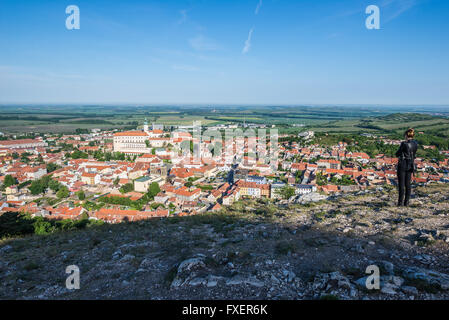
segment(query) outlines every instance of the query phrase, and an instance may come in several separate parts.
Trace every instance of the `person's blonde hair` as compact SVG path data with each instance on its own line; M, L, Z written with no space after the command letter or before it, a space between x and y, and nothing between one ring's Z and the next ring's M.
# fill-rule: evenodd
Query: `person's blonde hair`
M408 129L405 133L405 136L408 138L412 138L410 139L414 138L415 134L415 130L412 128Z

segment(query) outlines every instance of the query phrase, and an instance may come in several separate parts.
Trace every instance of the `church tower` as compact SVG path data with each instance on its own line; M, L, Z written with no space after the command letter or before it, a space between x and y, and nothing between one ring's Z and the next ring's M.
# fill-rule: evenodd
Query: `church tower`
M144 127L144 132L149 132L149 129L147 119L145 118L144 126L143 129Z

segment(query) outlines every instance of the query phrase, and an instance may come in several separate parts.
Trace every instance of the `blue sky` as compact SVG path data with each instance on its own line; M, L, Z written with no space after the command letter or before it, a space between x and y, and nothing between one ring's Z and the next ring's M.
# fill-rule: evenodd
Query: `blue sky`
M283 104L449 104L449 1L445 0L225 0L146 0L118 0L102 1L96 0L46 1L0 0L0 103L88 103L147 104L168 103ZM373 4L380 7L381 30L368 30L365 26L365 7ZM65 7L76 4L80 10L81 30L67 30Z

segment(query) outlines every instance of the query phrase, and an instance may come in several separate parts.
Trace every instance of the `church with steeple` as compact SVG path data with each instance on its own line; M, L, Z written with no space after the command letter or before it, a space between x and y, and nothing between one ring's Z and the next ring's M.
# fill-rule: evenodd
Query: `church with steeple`
M145 119L143 129L143 131L147 133L149 132L149 128L148 123L146 117Z

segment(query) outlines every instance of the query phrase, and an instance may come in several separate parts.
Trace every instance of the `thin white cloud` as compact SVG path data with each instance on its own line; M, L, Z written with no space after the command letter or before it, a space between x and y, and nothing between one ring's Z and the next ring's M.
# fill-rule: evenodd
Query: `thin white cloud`
M255 15L259 15L257 14L259 13L261 6L262 8L263 0L259 0L259 1L255 10Z
M381 5L382 7L390 9L391 11L389 15L385 20L387 22L392 20L398 17L402 14L419 4L420 0L384 0L382 4Z
M202 35L199 35L195 37L190 39L189 38L189 43L193 49L194 49L198 51L213 51L218 49L219 47L217 43L216 43L212 40L207 38Z
M402 14L424 1L422 0L384 0L378 4L380 5L382 21L387 22L392 20L398 17ZM358 5L356 8L340 13L335 16L338 18L344 18L355 15L361 15L365 14L365 7L362 5Z
M243 47L242 53L244 54L248 53L251 47L251 42L252 36L254 29L255 28L251 28L249 32L247 40L245 42L244 49Z

